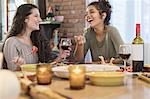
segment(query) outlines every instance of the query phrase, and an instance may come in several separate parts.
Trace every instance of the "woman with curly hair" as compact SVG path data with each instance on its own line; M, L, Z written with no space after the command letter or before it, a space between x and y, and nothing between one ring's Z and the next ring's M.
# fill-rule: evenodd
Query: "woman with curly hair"
M78 61L83 61L84 58L88 50L89 49L90 49L92 58L92 61L99 61L99 56L103 56L106 60L108 60L113 57L117 57L118 55L118 50L120 45L124 43L118 31L115 27L108 25L110 24L109 20L110 21L112 11L111 6L109 2L105 0L99 0L99 2L95 1L89 4L86 9L85 20L89 23L90 27L90 28L87 29L85 35L83 36L75 36L76 46L75 55L75 59Z
M36 6L32 4L24 4L20 6L17 9L15 16L14 15L12 26L8 35L4 43L3 49L4 59L4 68L6 68L6 65L8 69L15 71L20 69L20 65L25 64L32 64L42 62L46 63L50 61L61 61L61 58L71 55L69 50L64 50L60 49L60 53L58 56L58 58L56 55L52 55L49 42L45 36L42 32L39 26L39 25L42 20L41 20L39 11L37 7L38 6Z

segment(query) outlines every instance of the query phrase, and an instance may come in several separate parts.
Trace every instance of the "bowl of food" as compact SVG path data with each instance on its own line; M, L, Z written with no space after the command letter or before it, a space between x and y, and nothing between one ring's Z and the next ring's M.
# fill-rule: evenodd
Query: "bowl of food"
M123 72L89 72L91 73L87 73L87 77L88 77L91 83L91 84L99 86L110 86L119 85L123 85L124 83L124 76L125 76Z
M78 66L85 66L86 68L86 73L95 72L110 71L115 71L120 69L119 66L104 65L102 64L103 65L99 64L78 64ZM63 65L65 66L61 66L53 67L52 70L53 71L55 76L63 78L68 78L69 77L69 73L68 68L70 66L77 66L75 65Z
M21 70L24 72L36 72L36 68L37 64L24 64L22 65L21 66Z
M29 80L34 81L35 81L36 77L36 73L34 72L26 72L18 71L13 72L15 73L18 79L21 79L25 77L26 76Z
M17 77L22 78L25 76L29 79L33 81L35 80L36 70L37 64L24 64L19 67L21 67L21 71L16 72Z

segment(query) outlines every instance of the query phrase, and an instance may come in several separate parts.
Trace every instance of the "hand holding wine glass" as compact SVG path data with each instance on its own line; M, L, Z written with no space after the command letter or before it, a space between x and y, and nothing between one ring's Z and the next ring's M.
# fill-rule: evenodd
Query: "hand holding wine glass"
M123 59L124 63L124 71L126 67L126 63L129 58L131 54L131 45L123 44L125 45L120 45L119 48L119 54L122 59Z
M60 45L61 49L65 50L63 51L67 53L69 51L70 51L71 44L72 46L71 39L69 38L61 38ZM66 56L65 54L63 62L66 62L66 58L67 54Z

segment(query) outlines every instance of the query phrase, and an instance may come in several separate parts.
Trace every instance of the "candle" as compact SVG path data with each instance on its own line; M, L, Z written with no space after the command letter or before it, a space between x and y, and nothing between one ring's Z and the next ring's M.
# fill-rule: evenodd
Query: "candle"
M73 89L83 89L85 86L85 67L83 66L70 66L69 69L69 75L70 73L69 77L70 83L70 88Z
M38 84L45 85L52 83L51 82L52 77L51 66L50 64L38 64L37 67L36 71L37 79Z

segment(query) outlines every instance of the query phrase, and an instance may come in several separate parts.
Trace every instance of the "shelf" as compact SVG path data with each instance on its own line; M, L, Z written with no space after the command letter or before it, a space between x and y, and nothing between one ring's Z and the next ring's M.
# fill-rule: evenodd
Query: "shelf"
M40 22L40 24L62 24L60 22L56 21L44 21Z

